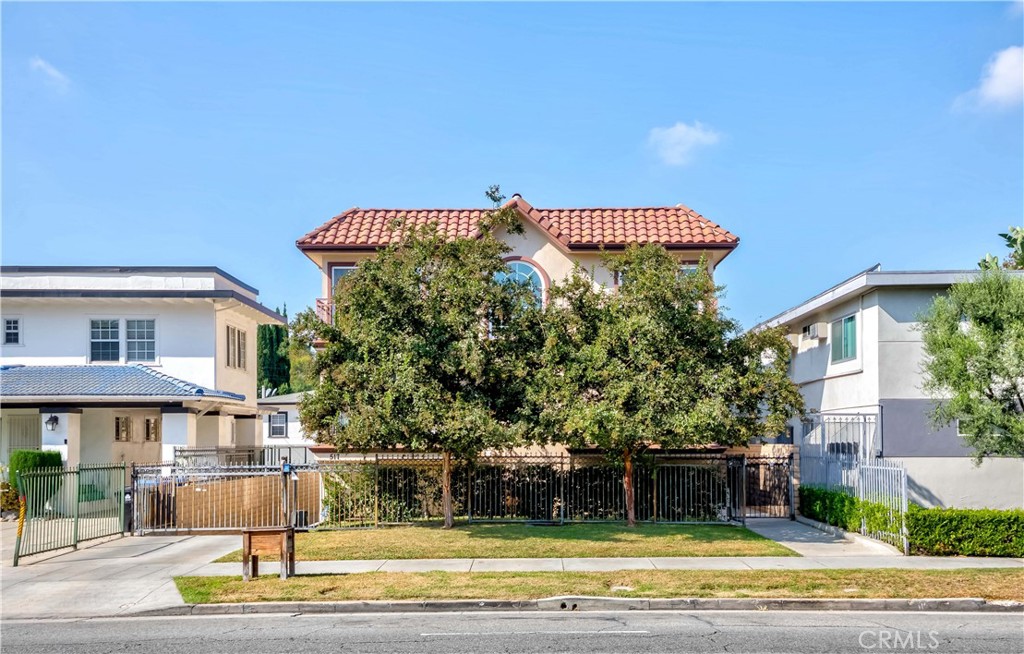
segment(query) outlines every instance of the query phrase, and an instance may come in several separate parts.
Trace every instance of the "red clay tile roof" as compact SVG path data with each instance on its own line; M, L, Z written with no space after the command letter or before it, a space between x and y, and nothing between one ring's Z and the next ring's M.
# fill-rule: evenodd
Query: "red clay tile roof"
M683 205L672 207L551 209L536 209L517 195L507 203L516 207L522 216L545 231L565 250L623 246L632 243L658 243L670 248L734 248L738 243L738 237ZM369 209L351 208L296 241L301 250L323 249L374 248L391 244L400 238L391 226L398 220L408 227L436 223L439 229L455 237L471 236L477 233L477 225L488 209Z

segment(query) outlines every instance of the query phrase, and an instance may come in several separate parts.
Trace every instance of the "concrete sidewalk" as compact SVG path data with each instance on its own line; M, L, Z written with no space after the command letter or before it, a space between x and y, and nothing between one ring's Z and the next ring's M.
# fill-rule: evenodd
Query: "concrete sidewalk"
M181 575L241 576L241 563L208 563L240 547L239 536L147 536L116 539L47 558L34 556L17 568L0 567L0 616L4 619L27 618L64 618L113 616L186 607L172 579ZM873 543L860 543L823 533L807 526L784 520L750 521L749 528L807 555L802 557L735 557L476 559L357 561L301 561L296 564L298 574L339 574L375 571L394 572L452 571L457 572L588 571L635 570L767 570L897 568L915 569L1024 568L1024 559L979 558L905 557L872 547ZM14 523L4 523L0 529L3 551L9 555ZM261 575L277 575L280 569L276 563L261 564Z
M611 558L488 559L351 560L347 561L301 561L296 564L296 574L347 574L369 572L581 572L598 572L624 570L754 570L897 569L928 570L978 568L1024 568L1024 559L997 558L862 556L815 556L811 557L679 557ZM188 573L197 576L241 576L241 563L210 563ZM260 563L260 576L279 575L278 563Z

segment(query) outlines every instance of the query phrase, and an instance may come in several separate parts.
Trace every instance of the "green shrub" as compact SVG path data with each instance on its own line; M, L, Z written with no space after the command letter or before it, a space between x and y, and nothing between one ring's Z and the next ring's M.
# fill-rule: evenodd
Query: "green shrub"
M858 499L846 493L810 486L801 486L799 490L800 504L800 513L806 517L850 531L856 531L860 529L861 516L858 509Z
M9 481L16 491L19 491L17 482L19 473L24 473L37 468L60 468L63 464L60 452L54 451L28 450L15 450L10 454L9 467Z
M908 512L907 521L911 551L917 554L936 555L989 556L1024 557L1024 510L961 509L925 508L911 504Z

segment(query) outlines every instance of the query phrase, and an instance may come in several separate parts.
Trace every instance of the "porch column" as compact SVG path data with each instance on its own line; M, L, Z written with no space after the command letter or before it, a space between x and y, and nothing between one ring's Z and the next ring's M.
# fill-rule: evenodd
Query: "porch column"
M41 449L48 451L59 451L63 459L68 466L77 466L81 461L81 409L69 407L40 408ZM52 424L55 417L56 421L52 431L48 428L48 422Z
M191 408L183 407L163 407L161 411L161 419L162 457L163 461L174 461L174 447L192 447L196 446L197 428L197 411Z

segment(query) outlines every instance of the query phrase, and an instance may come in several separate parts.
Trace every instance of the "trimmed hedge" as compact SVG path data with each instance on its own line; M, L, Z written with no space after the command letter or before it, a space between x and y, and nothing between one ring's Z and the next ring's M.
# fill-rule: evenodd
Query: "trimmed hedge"
M925 508L911 504L905 517L910 551L914 554L948 556L969 556L1024 557L1024 510L961 509ZM899 526L885 505L861 500L844 492L814 487L800 487L800 513L809 518L851 531L859 531L863 517L869 532L883 532L898 533Z
M806 517L850 531L859 531L861 522L861 516L859 511L857 498L846 493L809 486L801 486L799 490L800 512Z
M916 554L931 555L988 556L1003 557L1024 557L1024 510L962 509L936 508L927 509L916 505L910 505L907 520L911 552Z
M60 468L63 464L61 453L57 451L25 450L14 450L10 455L8 476L10 484L20 493L17 483L19 473L39 468Z

